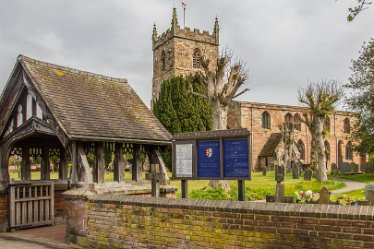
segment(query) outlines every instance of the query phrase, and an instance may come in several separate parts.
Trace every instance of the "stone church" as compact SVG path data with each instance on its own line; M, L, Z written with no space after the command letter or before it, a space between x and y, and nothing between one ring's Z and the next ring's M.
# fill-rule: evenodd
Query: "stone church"
M301 122L301 116L309 110L304 107L251 102L243 101L234 101L229 110L228 117L228 128L247 128L251 133L252 166L253 170L258 170L265 166L271 166L275 159L275 150L281 140L281 133L278 126L285 122L293 122L296 128L295 141L301 155L301 162L306 165L311 163L311 134L305 124ZM186 27L181 28L178 22L177 13L174 7L172 17L171 27L159 36L154 24L152 35L153 61L152 102L158 98L163 80L176 76L186 76L202 69L200 64L202 55L207 56L213 64L217 59L219 52L219 26L218 19L215 20L212 33ZM353 113L342 111L331 112L325 124L327 132L325 139L326 152L328 161L327 166L330 171L332 162L344 170L349 170L349 165L353 162L362 166L366 161L366 156L361 156L353 151L352 143L347 140L355 121Z

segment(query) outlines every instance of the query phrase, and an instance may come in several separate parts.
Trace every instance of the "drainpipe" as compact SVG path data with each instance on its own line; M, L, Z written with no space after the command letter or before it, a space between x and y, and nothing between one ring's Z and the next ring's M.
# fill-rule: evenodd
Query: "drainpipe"
M338 161L339 154L338 156L339 149L338 140L336 133L336 113L334 110L334 134L336 145L335 153L336 155L336 162L335 162L337 166L337 168L339 168Z
M253 103L251 106L251 133L250 131L251 137L250 141L251 145L250 144L251 148L251 160L252 164L253 164L253 152L254 154L253 143L254 139L253 136L254 138L253 133L254 135L253 130ZM253 171L255 167L255 165L252 165L251 166L251 170Z

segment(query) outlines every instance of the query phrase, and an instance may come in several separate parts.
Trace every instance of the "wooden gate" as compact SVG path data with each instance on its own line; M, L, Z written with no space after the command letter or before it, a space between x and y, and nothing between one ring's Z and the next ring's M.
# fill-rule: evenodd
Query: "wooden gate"
M10 229L31 227L43 225L52 225L54 218L54 183L51 181L30 181L28 182L15 182L9 184L9 225Z

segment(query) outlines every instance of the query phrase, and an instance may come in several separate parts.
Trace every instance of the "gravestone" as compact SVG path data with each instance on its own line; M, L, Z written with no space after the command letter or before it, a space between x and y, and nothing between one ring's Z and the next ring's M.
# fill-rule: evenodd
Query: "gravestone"
M300 173L301 164L298 162L296 162L292 167L293 179L299 179Z
M320 191L320 197L318 201L318 204L329 204L331 203L330 198L331 193L325 185Z
M374 192L374 184L367 184L365 187L365 198L368 199L368 192L369 190L373 190Z
M368 202L369 200L370 205L374 205L374 190L368 190L367 197Z
M264 166L262 168L262 175L265 176L267 175L267 168L268 167Z
M304 174L304 180L307 181L311 181L313 173L312 169L308 167L308 168L305 169Z

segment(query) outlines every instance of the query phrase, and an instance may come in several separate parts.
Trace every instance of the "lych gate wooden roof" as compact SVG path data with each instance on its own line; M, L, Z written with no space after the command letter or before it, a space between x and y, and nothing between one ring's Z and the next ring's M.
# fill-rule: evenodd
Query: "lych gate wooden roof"
M140 98L124 79L113 78L86 72L70 68L38 61L24 56L19 56L17 61L24 71L29 82L38 92L53 116L69 138L74 140L119 141L154 143L168 143L172 137L164 127L163 127L153 114L145 105ZM10 103L6 101L0 101L0 107L5 109L5 105ZM7 87L12 87L8 82Z

